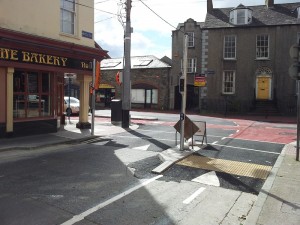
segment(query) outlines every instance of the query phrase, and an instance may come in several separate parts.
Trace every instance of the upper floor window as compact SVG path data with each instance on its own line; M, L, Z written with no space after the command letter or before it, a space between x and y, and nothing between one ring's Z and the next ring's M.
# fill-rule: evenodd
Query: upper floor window
M237 8L233 9L230 13L230 23L234 24L235 25L243 25L250 24L252 21L252 10L242 5L240 5Z
M196 73L197 61L197 59L195 58L188 58L187 61L187 73ZM183 60L181 60L181 71L183 71Z
M187 73L194 73L196 72L196 68L197 60L196 58L189 58L188 60Z
M232 35L228 35L230 36L225 36L224 39L224 59L236 59L236 36Z
M222 91L223 94L234 94L235 92L235 71L224 71L223 74Z
M187 32L188 38L188 47L194 47L194 33L192 32Z
M300 7L298 7L297 10L297 18L300 19Z
M256 58L259 59L268 59L269 57L269 35L257 35L256 42Z
M60 21L61 23L60 28L61 26L60 31L63 33L74 35L75 35L75 24L76 18L75 20L76 15L76 11L75 13L76 7L76 0L62 0L60 1L61 3L60 7L61 9L61 16Z

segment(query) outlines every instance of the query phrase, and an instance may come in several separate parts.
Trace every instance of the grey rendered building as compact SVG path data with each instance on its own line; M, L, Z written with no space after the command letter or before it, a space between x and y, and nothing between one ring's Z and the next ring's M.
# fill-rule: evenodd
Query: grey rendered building
M184 35L187 34L188 36L188 49L187 54L188 54L187 77L187 103L186 105L187 109L194 109L198 108L199 104L200 97L199 92L200 88L194 86L194 76L201 73L201 61L202 41L201 28L204 23L197 22L190 18L186 22L178 24L176 30L172 31L172 61L173 63L171 73L171 78L170 99L173 99L170 102L170 109L181 109L181 95L178 88L179 78L182 74L183 46L184 48Z
M202 32L203 47L202 52L204 57L203 70L212 70L215 74L207 76L207 95L205 99L207 110L223 112L225 111L248 112L255 109L256 105L261 102L272 103L281 113L288 114L293 114L296 112L295 81L289 76L288 72L289 66L293 63L289 55L289 50L291 46L299 41L300 35L300 3L274 4L274 0L267 0L266 5L254 6L249 6L239 5L235 8L213 8L212 0L208 0L207 7L207 14L204 26Z

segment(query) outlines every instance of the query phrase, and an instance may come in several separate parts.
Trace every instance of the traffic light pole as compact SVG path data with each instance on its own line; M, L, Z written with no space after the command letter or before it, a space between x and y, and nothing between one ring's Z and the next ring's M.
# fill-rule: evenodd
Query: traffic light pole
M123 72L122 99L122 128L129 128L130 113L131 105L131 81L130 77L131 63L131 57L130 53L131 45L131 22L130 18L131 4L131 0L127 0L126 7L126 25L124 39L124 55L125 59Z
M181 92L182 96L182 105L180 118L181 122L180 141L180 151L183 151L184 149L184 136L185 124L184 126L185 118L186 108L187 86L187 56L188 36L186 33L184 36L184 41L183 60L183 92Z

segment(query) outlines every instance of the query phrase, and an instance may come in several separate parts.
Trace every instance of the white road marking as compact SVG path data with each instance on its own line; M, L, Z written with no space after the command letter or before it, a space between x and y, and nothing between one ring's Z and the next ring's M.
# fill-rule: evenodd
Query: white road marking
M182 202L184 203L182 204L188 204L194 200L197 196L203 192L206 188L202 187L200 188L190 196Z
M272 152L261 150L247 148L239 147L225 145L215 144L217 143L213 143L210 145L215 145L223 147L233 148L242 150L251 151L263 153L265 153L279 155L281 154L277 152Z
M146 145L137 147L135 147L132 149L139 150L144 150L144 151L148 150L148 149L150 146L150 144Z
M147 180L142 183L123 192L115 196L110 199L95 206L87 210L86 211L74 216L69 220L61 224L62 225L72 225L82 220L87 216L104 207L126 196L137 190L142 187L162 177L164 175L159 175L157 176Z
M216 174L215 171L211 171L193 179L193 180L191 181L196 182L208 185L220 187L220 183L219 179Z
M213 145L217 145L215 144L219 141L216 141L211 144Z

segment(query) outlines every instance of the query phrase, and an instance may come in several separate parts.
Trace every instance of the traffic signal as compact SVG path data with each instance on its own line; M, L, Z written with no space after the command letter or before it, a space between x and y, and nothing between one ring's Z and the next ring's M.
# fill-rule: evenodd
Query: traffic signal
M182 95L184 91L184 79L185 78L181 77L179 79L179 91Z
M300 40L299 38L298 42L299 43L292 46L291 45L290 52L290 56L293 60L293 62L291 66L289 68L289 74L291 78L296 80L300 80Z

